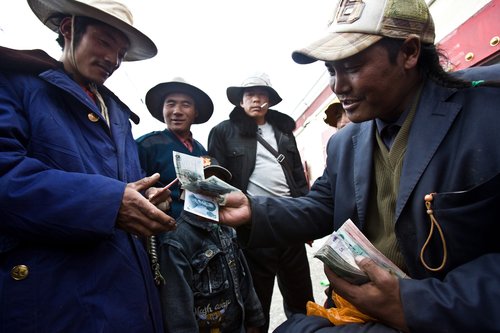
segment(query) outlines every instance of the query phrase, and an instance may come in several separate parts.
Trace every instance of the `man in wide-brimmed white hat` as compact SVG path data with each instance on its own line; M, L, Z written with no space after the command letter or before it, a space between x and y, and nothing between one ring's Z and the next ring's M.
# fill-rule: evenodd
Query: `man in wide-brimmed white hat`
M300 156L293 133L295 122L290 116L271 108L281 102L282 98L272 86L269 76L262 72L256 72L245 78L240 85L228 87L226 91L228 100L235 106L228 119L215 126L209 134L209 154L214 157L234 175L230 183L250 196L259 195L275 197L297 197L308 193L308 186ZM314 301L308 260L304 242L285 246L275 246L263 248L248 248L244 250L253 279L255 289L260 300L267 320L261 331L266 333L269 327L271 302L276 277L283 300L284 310L287 316L297 312L305 314L307 301ZM271 152L263 142L267 142L275 152Z
M137 121L137 116L103 84L123 62L152 58L157 51L154 43L133 26L132 15L126 6L115 0L28 0L29 5L38 19L58 34L63 54L58 62L40 50L24 51L0 48L0 140L2 148L0 155L0 277L0 332L116 332L163 333L159 303L148 256L140 238L175 228L175 220L155 206L168 199L168 192L159 196L156 202L150 202L141 194L151 195L158 191L150 186L158 181L159 174L144 179L137 155L136 145L132 136L130 119Z

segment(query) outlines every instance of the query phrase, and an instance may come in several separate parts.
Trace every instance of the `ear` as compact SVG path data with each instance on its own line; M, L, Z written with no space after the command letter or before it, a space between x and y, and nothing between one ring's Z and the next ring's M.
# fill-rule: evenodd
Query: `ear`
M72 18L70 17L66 17L64 18L63 18L59 26L59 30L66 40L71 40L72 32L71 34L72 28Z
M411 35L406 38L401 47L401 52L403 57L404 65L405 69L411 69L416 67L418 63L419 58L421 49L421 45L420 38L415 35Z

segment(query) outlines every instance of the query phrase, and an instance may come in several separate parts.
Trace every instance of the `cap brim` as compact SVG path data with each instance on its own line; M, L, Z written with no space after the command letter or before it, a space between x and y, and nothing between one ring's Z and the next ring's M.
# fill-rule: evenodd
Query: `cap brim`
M52 30L57 32L59 23L51 16L57 13L65 15L85 16L102 22L120 31L125 34L129 41L130 45L124 60L129 61L143 60L154 57L157 53L157 47L151 39L134 27L112 15L93 7L79 1L67 0L53 0L49 1L43 0L28 0L29 5L39 20Z
M205 178L209 178L211 176L215 176L220 179L226 182L228 182L231 180L232 176L231 172L227 169L219 165L210 165L205 167L204 168L204 174Z
M382 36L359 33L328 33L327 35L322 37L306 47L295 51L292 54L292 59L299 64L307 64L312 63L318 60L323 61L334 61L344 59L354 55L364 50L378 41L383 38Z
M163 112L164 101L167 94L172 93L182 93L192 97L195 103L195 107L198 114L194 120L193 124L200 124L209 120L213 113L214 107L213 103L209 96L199 88L184 82L165 82L157 85L149 90L146 95L146 105L151 114L157 119L164 123Z

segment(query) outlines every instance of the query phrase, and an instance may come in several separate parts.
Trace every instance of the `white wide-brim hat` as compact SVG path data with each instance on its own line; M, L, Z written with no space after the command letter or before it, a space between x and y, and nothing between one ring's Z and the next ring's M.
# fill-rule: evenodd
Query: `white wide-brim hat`
M269 107L273 106L281 102L283 100L272 86L269 77L266 73L257 72L244 79L240 86L231 86L226 89L226 94L228 99L232 104L236 106L240 106L240 102L242 101L242 97L245 89L256 87L264 88L268 92L269 96Z
M28 3L32 10L39 20L53 31L58 32L60 19L65 16L82 16L94 19L104 23L122 32L128 38L130 45L125 57L124 61L131 61L142 60L154 57L157 53L157 47L151 39L137 29L133 27L133 17L129 9L123 4L117 1L111 0L28 0Z

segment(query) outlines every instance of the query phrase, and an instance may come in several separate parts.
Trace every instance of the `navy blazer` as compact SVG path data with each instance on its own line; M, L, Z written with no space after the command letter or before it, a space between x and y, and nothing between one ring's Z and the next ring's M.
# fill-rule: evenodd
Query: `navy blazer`
M407 265L408 273L413 279L400 280L400 290L407 323L412 332L491 332L500 330L500 322L494 318L500 313L500 253L499 227L500 203L499 195L500 151L500 129L498 120L500 113L500 89L481 87L456 90L442 87L428 81L424 86L416 114L411 127L407 148L403 163L395 214L395 232ZM361 123L352 123L330 138L327 148L327 165L323 175L316 181L307 196L298 198L252 198L252 228L248 233L240 232L241 239L248 237L249 246L264 246L268 244L299 242L322 237L339 228L348 217L362 229L366 222L372 176L376 126L373 120ZM442 272L428 271L419 260L420 251L429 233L430 221L426 211L424 196L430 193L438 193L434 202L435 215L443 230L449 257ZM426 262L432 266L439 266L443 255L443 245L436 232L425 253Z

